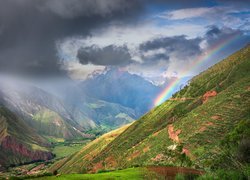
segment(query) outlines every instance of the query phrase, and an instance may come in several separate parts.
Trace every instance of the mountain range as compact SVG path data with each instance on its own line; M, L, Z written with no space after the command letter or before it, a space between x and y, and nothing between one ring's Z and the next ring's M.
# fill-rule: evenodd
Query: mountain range
M153 101L155 97L162 89L158 86L153 85L151 82L147 81L140 76L133 74L131 74L126 71L121 70L113 68L111 68L104 73L93 76L85 81L80 85L82 90L89 96L94 98L99 99L110 102L117 103L130 108L134 109L138 117L145 113L152 108Z
M2 78L0 88L0 169L2 170L8 167L40 161L48 161L54 158L52 151L52 143L58 139L71 140L93 138L96 134L90 133L97 129L107 128L111 129L118 128L99 137L83 147L80 151L55 162L48 171L64 174L79 173L91 173L136 167L182 166L197 169L201 172L223 169L245 171L249 165L250 109L250 45L244 48L194 77L180 90L174 94L168 100L144 114L150 107L156 95L162 88L156 87L151 83L127 72L111 69L104 73L95 75L83 82L68 86L57 94L44 88L18 81L12 81ZM139 115L143 115L139 119L134 121Z
M30 156L26 159L22 154L22 147L33 153L37 152L35 147L39 146L43 153L49 153L49 158L54 157L51 153L51 140L54 141L58 138L62 138L65 140L69 140L83 138L91 138L99 134L132 122L144 113L149 107L154 96L160 88L137 76L126 72L117 76L118 71L111 70L104 74L100 74L94 77L88 79L84 82L76 83L70 80L67 84L53 85L51 83L48 90L45 86L9 78L4 76L0 78L0 106L2 110L0 114L2 118L1 125L3 127L1 135L1 155L10 154L4 162L0 162L1 166L7 166L13 164L18 164L33 161L46 159L48 157L36 158ZM117 91L109 91L105 85L109 82L115 82L121 92L117 95ZM127 103L129 99L127 92L131 92L145 101L134 100L133 105ZM27 138L19 139L20 129L29 129L24 136L32 137L32 142ZM113 97L118 101L102 98L106 94L107 97ZM14 153L21 157L11 161ZM96 89L90 97L89 90ZM96 92L102 92L102 96L96 96ZM127 96L128 100L124 101L121 98ZM135 106L141 107L138 110L134 109ZM7 140L9 145L5 146L5 140ZM135 84L139 84L142 82L143 87ZM128 84L123 85L125 79ZM18 129L11 129L12 126ZM96 84L92 82L99 82Z

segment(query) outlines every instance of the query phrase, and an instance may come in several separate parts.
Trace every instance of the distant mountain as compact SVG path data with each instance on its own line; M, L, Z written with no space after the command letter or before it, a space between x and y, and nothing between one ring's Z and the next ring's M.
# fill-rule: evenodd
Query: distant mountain
M94 121L89 118L83 113L81 111L72 113L71 111L71 107L56 97L38 88L23 83L10 81L6 81L2 80L0 85L1 103L13 112L20 117L40 134L49 136L62 137L66 139L69 139L77 137L83 137L84 135L82 131L96 127ZM77 118L75 114L78 114ZM81 122L81 125L78 123Z
M58 89L54 92L60 92L60 99L71 108L68 108L72 115L74 115L75 119L81 119L83 114L90 119L94 121L96 125L96 129L101 129L99 128L105 127L113 129L121 126L135 120L137 118L135 110L117 103L114 103L90 97L83 91L82 92L81 83L79 86L78 82L74 82L65 87L61 89ZM84 126L84 118L83 120L77 121L80 125Z
M83 148L80 152L69 158L57 163L53 168L57 169L61 173L68 173L95 172L101 169L116 169L137 166L157 165L176 166L183 166L204 169L207 171L221 169L233 170L238 169L242 171L249 168L250 120L250 45L249 45L195 77L190 81L188 85L178 92L170 99L152 110L133 123L121 133L116 134L116 138L111 141L103 141L103 136ZM99 150L92 154L90 149L94 147ZM98 77L103 80L106 80L105 75Z
M52 153L48 151L50 146L44 138L36 133L36 131L26 124L24 120L18 117L6 108L0 105L0 169L16 164L20 164L35 161L52 159L53 157Z
M61 137L68 139L85 136L84 132L88 130L95 129L106 128L111 129L116 128L133 121L137 118L135 111L131 108L120 105L120 104L108 102L101 100L89 97L78 87L77 83L72 82L65 84L56 85L53 90L43 89L44 85L38 88L37 85L11 79L0 78L0 102L6 107L22 118L32 127L37 130L39 134L48 136ZM49 88L53 88L52 84Z
M104 129L108 130L122 126L131 122L136 118L134 110L117 104L87 97L82 93L77 93L77 89L68 89L69 95L64 90L59 97L33 85L11 79L0 78L0 169L13 165L14 165L41 160L45 160L53 158L50 145L48 139L64 138L65 140L90 137L90 135L85 132L94 129Z
M122 105L123 106L131 108L135 110L138 117L146 112L151 108L153 104L153 100L160 91L160 87L154 85L148 81L137 75L131 74L125 71L120 70L118 69L112 68L103 73L96 74L83 82L80 87L84 93L90 97Z

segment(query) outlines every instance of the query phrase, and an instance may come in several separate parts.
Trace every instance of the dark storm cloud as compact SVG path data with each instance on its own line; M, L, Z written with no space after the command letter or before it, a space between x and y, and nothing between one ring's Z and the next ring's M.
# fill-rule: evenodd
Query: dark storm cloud
M217 36L222 33L220 29L216 26L210 26L209 25L208 30L206 33L206 37L212 37Z
M106 16L112 15L115 12L120 11L118 12L123 12L127 10L128 8L132 8L137 5L138 5L137 1L115 0L83 0L53 0L49 0L43 5L45 6L41 8L49 9L54 13L64 18L74 18L84 16L91 16L95 15Z
M131 16L135 16L140 9L139 1L117 0L109 0L105 1L101 0L87 0L83 1L77 0L35 0L7 0L9 1L0 0L0 72L4 72L27 73L43 75L48 74L58 74L63 73L61 69L61 64L57 57L56 42L57 41L67 37L76 36L88 36L92 29L97 27L106 25L113 20L128 20Z
M153 54L149 56L143 55L142 53L141 58L144 61L140 64L145 67L145 66L149 66L149 67L153 65L155 65L161 61L164 61L166 65L168 63L170 58L167 53L157 53Z
M236 37L236 39L234 43L231 43L231 45L233 49L237 49L237 46L241 47L250 42L250 36L246 34L241 30L237 29L233 29L226 27L222 27L220 28L216 26L209 26L207 31L204 37L204 39L207 42L208 46L213 46L219 43L223 40L230 39L228 38Z
M185 59L188 57L197 55L201 53L201 50L199 45L201 41L201 39L199 38L191 39L187 39L186 36L182 35L183 36L166 37L154 39L145 43L140 45L140 50L145 52L154 50L163 49L164 49L166 54L172 53L176 53L176 56L180 59ZM160 54L155 54L158 55L162 55L162 53L158 53Z
M164 60L169 60L169 56L167 54L163 53L159 53L153 56L155 59Z
M130 64L132 62L131 57L126 46L119 47L111 45L110 45L103 48L100 48L96 46L93 46L81 48L78 51L77 56L81 64L90 64L108 66L121 66Z
M149 6L155 6L167 8L181 8L201 6L205 6L208 1L196 1L194 0L186 2L178 0L157 0L153 1L147 0L63 0L0 0L0 72L10 72L38 74L44 75L47 74L58 74L63 73L61 69L61 64L57 56L56 41L69 37L76 36L81 36L85 37L89 35L92 30L101 26L108 26L109 23L115 21L122 21L123 24L136 22L143 13L147 11ZM189 50L193 48L197 47L191 43L191 48L183 55L197 53ZM186 50L180 44L180 50ZM187 43L184 37L181 38Z

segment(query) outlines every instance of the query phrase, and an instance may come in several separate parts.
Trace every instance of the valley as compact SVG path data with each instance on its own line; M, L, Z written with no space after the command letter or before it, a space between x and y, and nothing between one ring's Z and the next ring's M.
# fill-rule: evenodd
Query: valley
M143 179L147 180L250 180L250 0L74 0L0 0L0 180L46 179L71 180L85 179L108 180L112 179L137 180Z
M193 78L190 83L164 103L154 108L137 120L107 133L94 130L85 131L85 136L66 140L63 138L47 136L40 136L51 143L45 150L44 147L38 147L48 152L50 148L54 158L45 158L43 162L16 167L9 169L8 176L15 175L19 175L24 178L30 175L47 179L52 179L57 178L53 174L58 176L62 179L72 178L93 179L112 177L117 178L133 178L137 179L158 178L190 177L195 178L223 177L227 178L232 176L244 178L248 176L249 170L248 153L250 121L249 122L250 93L249 89L250 85L250 67L249 63L250 51L250 46L247 46L229 57ZM6 135L6 129L2 129L1 133L4 138ZM9 112L3 109L7 118L12 116L7 116ZM2 117L3 125L6 124L6 119Z
M105 147L97 141L93 142L92 146L101 146L100 150L89 158L88 148L84 148L72 157L63 161L57 170L62 174L69 173L96 172L103 169L114 169L134 167L140 167L152 165L163 166L181 166L204 170L209 172L221 169L237 170L243 173L248 173L248 153L242 149L248 149L250 101L249 94L249 77L250 67L249 63L250 51L250 46L248 46L230 56L192 79L189 84L180 91L173 95L173 98L183 99L179 101L168 100L155 108L130 125L129 127L111 142L106 143Z

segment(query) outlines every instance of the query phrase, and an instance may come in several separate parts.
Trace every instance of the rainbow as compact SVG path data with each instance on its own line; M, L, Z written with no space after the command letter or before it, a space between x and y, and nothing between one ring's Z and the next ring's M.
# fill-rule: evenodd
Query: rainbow
M235 34L226 39L224 39L219 42L214 46L201 55L196 58L189 66L182 70L180 76L178 77L182 77L186 75L189 71L193 70L199 66L201 64L206 61L218 52L222 50L232 43L233 42L237 40L240 36L239 34ZM174 78L164 89L157 97L154 101L154 106L158 106L159 105L165 101L173 94L175 89L180 82L181 80L181 78Z

